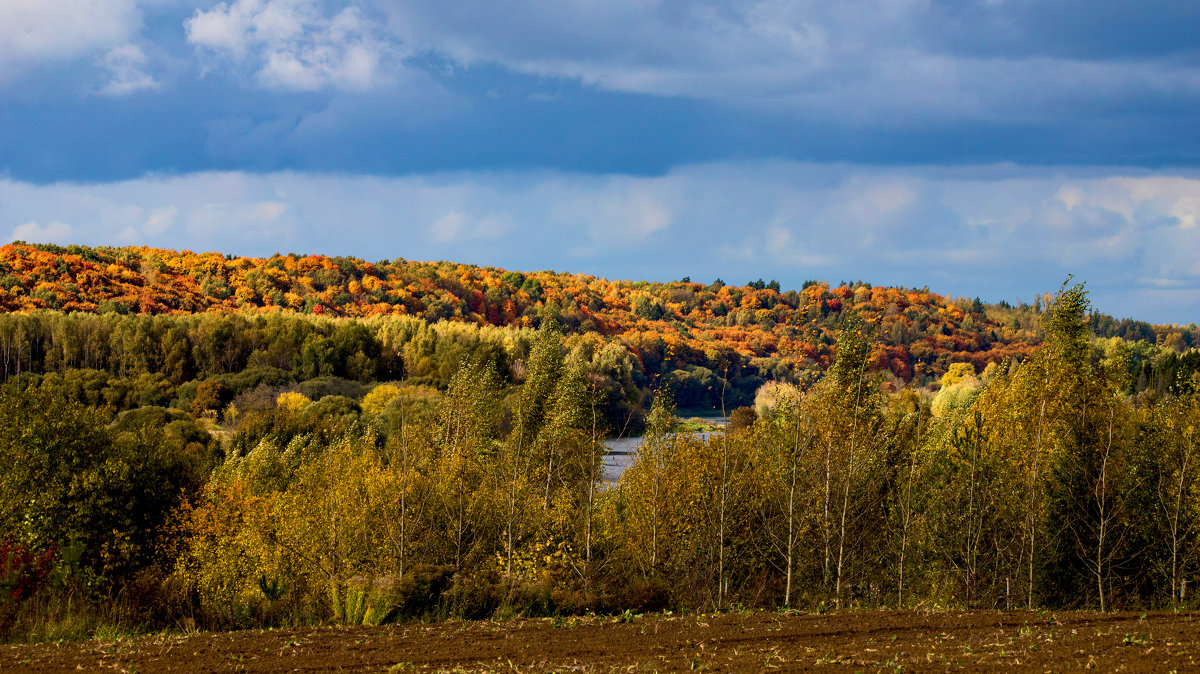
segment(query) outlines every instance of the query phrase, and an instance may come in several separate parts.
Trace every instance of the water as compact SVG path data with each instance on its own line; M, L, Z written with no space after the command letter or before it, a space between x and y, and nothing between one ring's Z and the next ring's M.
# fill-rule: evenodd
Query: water
M641 436L610 439L605 444L609 449L603 459L603 481L610 484L616 482L624 471L632 465L644 438ZM704 421L720 426L726 425L727 419L720 417L688 417L689 419L698 418ZM694 437L705 438L720 433L719 430L688 434Z

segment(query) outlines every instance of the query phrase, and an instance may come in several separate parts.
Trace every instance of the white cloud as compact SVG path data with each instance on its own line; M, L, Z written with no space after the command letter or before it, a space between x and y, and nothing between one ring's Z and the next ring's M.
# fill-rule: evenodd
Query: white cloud
M1181 228L1188 229L1195 229L1200 221L1200 197L1194 197L1177 200L1172 206L1169 214L1178 220Z
M665 205L651 195L640 191L635 191L626 203L615 209L614 218L616 224L623 225L626 232L636 239L644 239L654 233L667 228L673 220L671 213Z
M33 220L14 227L11 237L15 240L23 240L33 243L45 243L49 242L60 243L70 243L69 239L73 233L72 225L61 222L51 222L43 227Z
M381 64L392 55L396 45L381 35L379 28L358 6L345 7L331 16L326 16L323 3L313 0L235 0L231 3L220 3L208 10L199 9L184 23L188 42L198 48L216 54L224 62L251 69L257 82L266 88L311 91L330 87L357 91L366 90L385 77Z
M143 226L143 230L148 234L153 235L159 235L166 231L174 222L178 213L178 208L174 206L165 207L154 209L147 218Z
M21 64L49 61L64 61L118 46L127 42L140 26L140 14L135 0L5 0L0 6L0 81L5 73Z
M0 5L0 87L20 81L20 77L39 67L68 64L79 59L91 58L100 72L88 71L82 91L110 96L122 96L136 91L160 88L159 82L147 73L147 58L135 41L139 41L143 18L141 5L150 0L4 0Z
M739 245L733 245L726 243L719 244L716 249L718 254L718 259L725 261L732 261L740 263L746 263L751 262L756 258L757 254L756 248L747 241Z
M589 179L573 176L565 180L560 178L548 179L537 188L537 198L545 199L548 206L547 213L542 217L563 233L569 233L575 238L572 244L565 249L574 258L595 259L632 246L642 250L654 250L668 243L670 230L677 219L681 183L671 175L661 178L636 178L625 176L602 176Z
M108 71L108 78L99 90L101 94L112 96L122 96L145 90L158 90L162 84L146 72L147 58L141 48L133 44L127 44L109 50L98 62Z
M873 185L861 195L862 201L868 205L870 209L880 214L891 214L899 212L912 205L916 198L916 193L900 181L888 183L881 183Z
M768 227L763 235L762 246L762 252L771 258L788 266L815 267L827 267L839 261L837 255L830 252L828 247L822 242L810 246L794 241L794 233L792 229L776 224Z
M507 225L502 218L492 213L487 214L479 218L472 218L459 211L453 211L439 218L429 229L429 239L436 244L450 244L479 239L498 239L507 229Z
M290 241L293 237L293 223L287 216L288 204L277 201L253 201L245 203L233 202L208 202L189 208L185 220L185 226L188 237L201 247L220 246L224 242L237 240L256 243L270 242L274 245Z
M446 243L453 242L459 239L461 232L466 221L466 216L460 212L451 212L436 221L431 228L430 233L432 240L437 243Z
M1074 186L1067 185L1059 189L1055 196L1069 211L1083 201L1083 195L1080 189Z
M1157 177L1138 179L1115 179L1110 182L1128 193L1127 203L1122 210L1128 214L1137 205L1149 203L1165 210L1167 215L1176 219L1182 229L1195 229L1200 222L1200 195L1195 188L1194 181L1175 177Z
M591 236L597 242L608 242L618 239L622 242L642 242L653 234L668 228L674 217L666 203L667 195L663 185L655 185L653 180L635 180L623 179L629 184L591 194L568 207L580 208L580 216L588 222Z
M202 46L217 51L225 51L238 58L244 57L248 49L248 34L251 29L250 14L256 3L236 3L231 7L223 2L208 11L197 9L194 15L184 23L188 42L194 45Z

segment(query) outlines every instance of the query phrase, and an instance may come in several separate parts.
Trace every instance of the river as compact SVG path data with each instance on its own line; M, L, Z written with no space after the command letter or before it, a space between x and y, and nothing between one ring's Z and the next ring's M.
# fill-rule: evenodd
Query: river
M643 436L636 436L611 439L605 442L608 451L603 460L603 482L610 484L616 482L624 471L632 464L643 441ZM719 417L689 417L688 420L695 419L721 426L727 425L727 418ZM688 434L694 437L703 438L720 433L720 431L708 431Z

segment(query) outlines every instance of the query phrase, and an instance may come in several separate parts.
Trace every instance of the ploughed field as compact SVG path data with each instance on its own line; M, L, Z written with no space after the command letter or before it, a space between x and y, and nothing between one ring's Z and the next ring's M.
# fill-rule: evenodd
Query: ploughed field
M1057 671L1094 668L1100 671L1193 671L1200 666L1200 614L991 611L844 611L825 615L750 611L711 615L641 615L413 624L352 628L313 628L155 636L70 643L0 645L0 671L302 671L603 672L808 670L828 667L853 670L956 671L1004 670Z

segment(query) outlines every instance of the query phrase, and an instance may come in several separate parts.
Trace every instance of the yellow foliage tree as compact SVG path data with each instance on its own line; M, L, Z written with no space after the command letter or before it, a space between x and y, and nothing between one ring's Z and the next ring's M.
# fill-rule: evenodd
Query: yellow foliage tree
M381 384L373 389L364 396L361 405L363 412L369 415L380 415L388 405L390 403L402 394L402 388L393 384Z
M296 392L285 392L276 397L276 407L293 414L300 412L306 408L312 401L302 393Z

